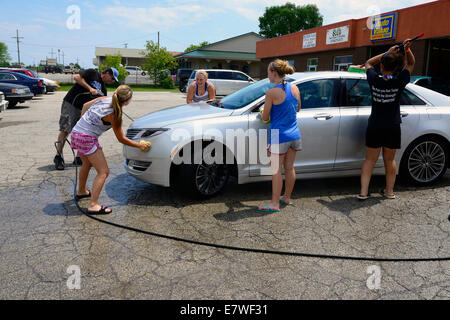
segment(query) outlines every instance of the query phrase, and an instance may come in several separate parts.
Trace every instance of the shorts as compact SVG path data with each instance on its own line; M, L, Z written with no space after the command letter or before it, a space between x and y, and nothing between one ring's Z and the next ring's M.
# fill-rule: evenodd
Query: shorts
M71 145L72 149L76 149L79 156L87 156L92 154L96 152L98 148L99 149L102 149L100 145L99 144L98 139L97 137L84 134L76 132L72 132L71 137Z
M288 149L291 148L295 150L296 151L301 151L302 149L302 139L296 139L298 140L293 140L288 142L277 144L269 144L267 150L272 153L277 154L282 154L280 155L287 153Z
M384 147L392 149L401 149L401 130L400 125L394 127L384 128L380 128L374 127L369 124L366 131L366 146L370 148L379 148Z
M61 108L61 113L59 123L60 131L64 131L65 132L70 133L80 118L81 116L81 110L74 107L73 105L66 101L63 101Z

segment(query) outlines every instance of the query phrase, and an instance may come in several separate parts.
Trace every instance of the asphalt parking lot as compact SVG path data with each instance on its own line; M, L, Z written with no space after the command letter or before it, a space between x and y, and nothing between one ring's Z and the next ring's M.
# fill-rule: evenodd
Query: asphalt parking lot
M410 262L391 262L336 260L235 251L201 246L159 238L113 227L90 219L79 212L73 200L74 167L70 164L74 156L66 146L65 156L68 167L63 171L53 171L54 143L58 133L58 121L63 93L57 91L0 113L0 160L0 299L323 299L450 299L450 261ZM450 257L450 223L448 219L450 198L450 171L435 185L425 188L397 185L397 200L385 200L376 195L366 202L358 202L355 197L359 190L359 177L338 179L298 180L293 194L294 207L284 207L279 214L263 214L256 211L257 205L270 198L271 182L243 185L231 181L223 193L212 199L201 201L189 199L168 189L142 183L129 176L123 168L122 148L111 130L100 138L111 172L99 200L113 209L113 213L104 219L112 222L167 235L222 245L315 254L399 258L423 258ZM132 102L125 110L133 119L151 111L184 103L185 95L180 93L136 92ZM384 177L373 177L371 190L379 190L383 185ZM124 130L131 121L124 118ZM83 199L79 204L87 206Z

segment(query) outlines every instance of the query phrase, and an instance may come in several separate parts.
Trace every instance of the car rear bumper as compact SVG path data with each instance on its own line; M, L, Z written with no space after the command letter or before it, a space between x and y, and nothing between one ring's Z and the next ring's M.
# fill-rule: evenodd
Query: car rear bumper
M4 111L7 109L9 102L7 100L3 100L5 101L0 102L0 112Z

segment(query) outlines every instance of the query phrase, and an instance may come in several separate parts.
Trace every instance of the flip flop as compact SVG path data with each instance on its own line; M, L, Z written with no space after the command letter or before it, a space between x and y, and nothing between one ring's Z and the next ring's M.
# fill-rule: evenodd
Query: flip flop
M110 209L111 211L108 212L105 210L109 209L109 208L105 206L101 206L101 209L97 211L92 211L90 210L86 211L90 214L98 214L102 215L109 214L113 211Z
M289 206L293 206L295 205L291 202L292 203L285 202L281 197L280 200L279 200L281 204Z
M280 210L274 209L266 205L263 206L267 209L264 209L258 208L257 211L262 212L280 212Z
M361 201L366 200L370 197L370 194L366 195L367 196L363 196L359 194L356 196L359 200L363 200Z
M82 199L91 197L91 193L89 189L88 191L90 192L86 195L76 195L75 197L77 201L81 200Z
M385 193L383 188L382 190L381 188L380 193L383 197L384 197L388 199L396 199L396 196L394 194L390 196Z

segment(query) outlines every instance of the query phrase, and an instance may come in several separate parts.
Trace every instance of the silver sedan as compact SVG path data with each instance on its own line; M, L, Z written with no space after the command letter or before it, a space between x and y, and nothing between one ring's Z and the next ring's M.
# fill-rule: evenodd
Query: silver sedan
M213 196L222 190L231 175L236 177L239 184L270 180L271 172L266 150L269 125L262 122L259 110L264 105L265 92L272 86L266 78L219 100L208 103L197 103L169 108L146 115L133 122L126 133L128 137L137 141L142 140L150 141L153 145L148 153L144 153L135 148L125 146L123 152L125 159L124 165L128 173L139 180L157 185L177 187L198 196ZM294 164L298 179L352 176L359 176L365 156L365 132L371 109L371 95L369 85L364 74L345 72L316 72L312 73L296 73L285 78L291 83L297 85L301 92L302 107L297 116L303 142L303 151L298 153ZM402 122L402 147L396 154L398 173L410 183L422 185L433 183L442 177L449 166L450 134L450 98L414 84L408 84L400 99ZM383 175L385 171L381 157L375 166L374 174Z

